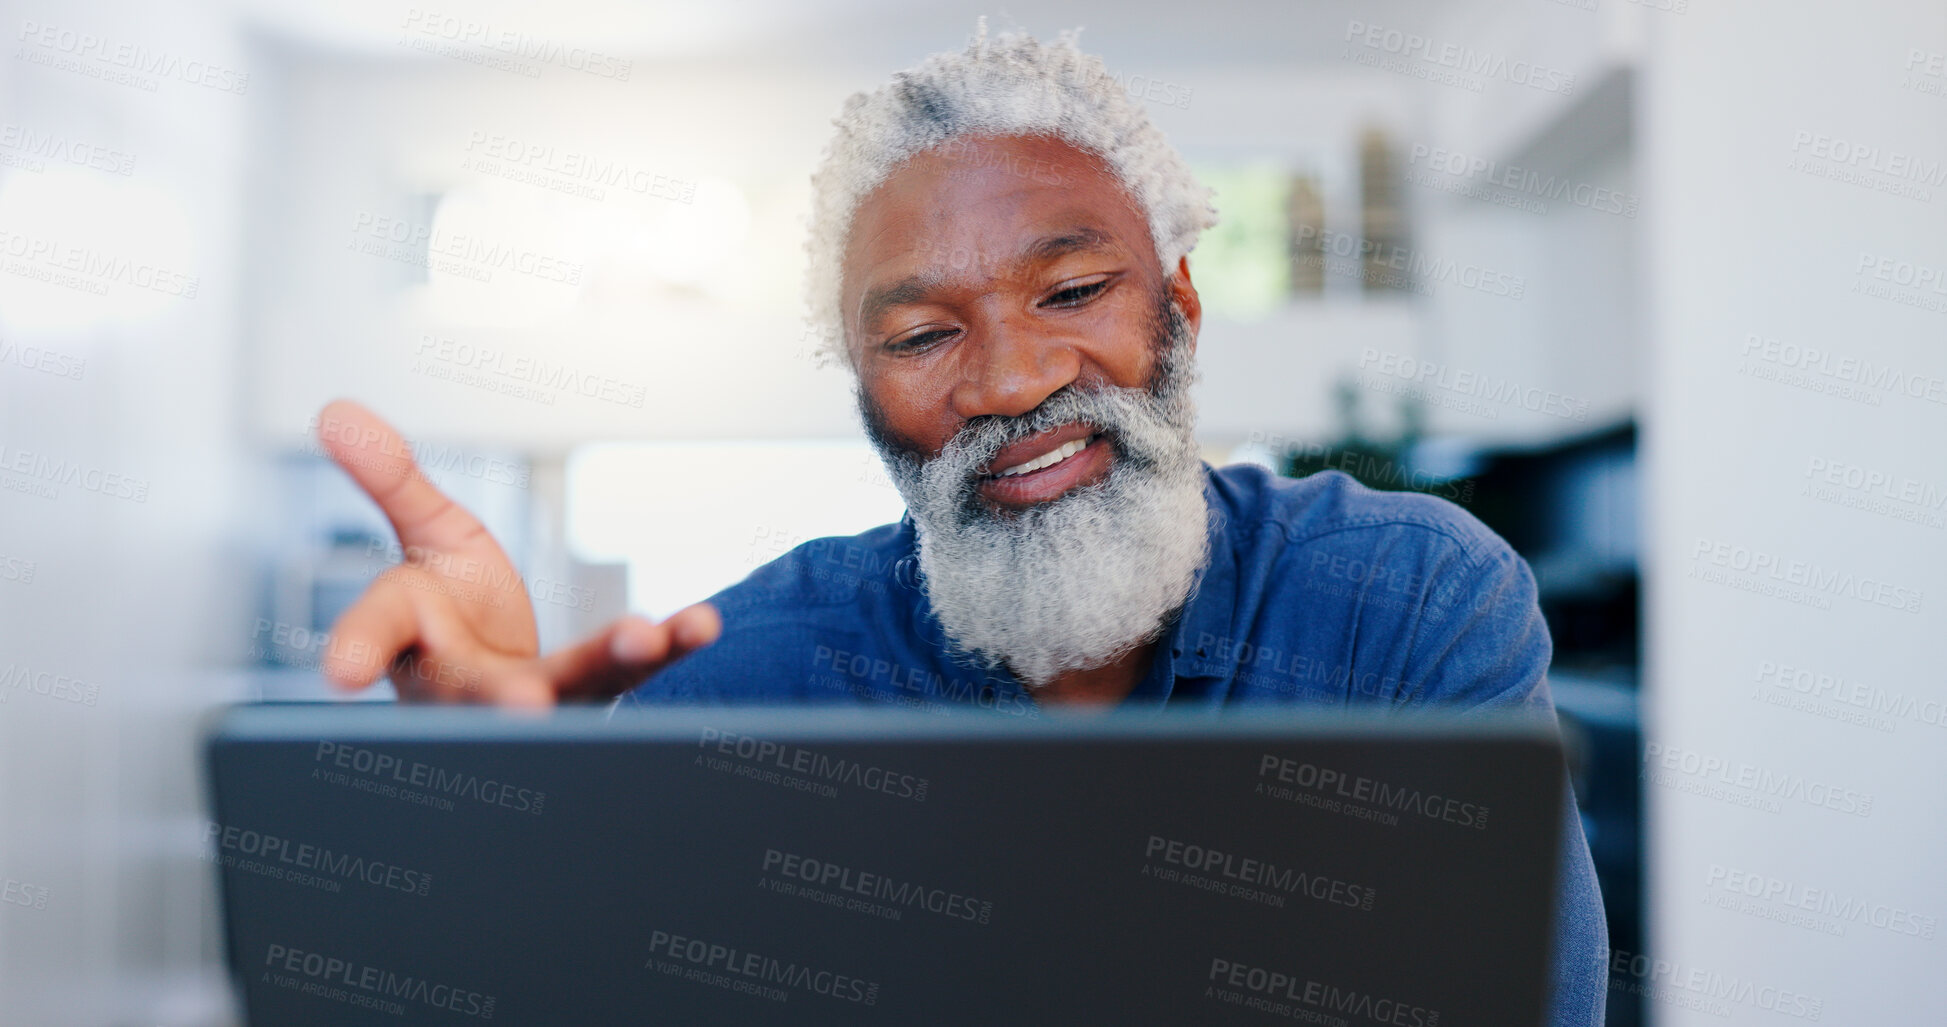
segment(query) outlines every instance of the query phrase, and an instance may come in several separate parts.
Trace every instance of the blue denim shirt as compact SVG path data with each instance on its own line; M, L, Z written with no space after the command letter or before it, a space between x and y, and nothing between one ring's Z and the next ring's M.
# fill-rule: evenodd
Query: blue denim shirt
M1505 542L1463 509L1434 496L1374 491L1335 471L1292 480L1246 464L1214 469L1205 464L1211 556L1188 603L1169 628L1132 700L1213 706L1263 702L1399 708L1429 705L1521 711L1555 720L1546 678L1552 647L1529 567ZM622 696L622 703L768 702L971 703L1003 713L1036 716L1036 701L1007 669L983 670L953 651L918 582L915 525L910 516L854 536L809 540L711 598L725 623L721 638ZM1608 955L1605 914L1583 830L1566 779L1553 1022L1558 1027L1602 1023Z

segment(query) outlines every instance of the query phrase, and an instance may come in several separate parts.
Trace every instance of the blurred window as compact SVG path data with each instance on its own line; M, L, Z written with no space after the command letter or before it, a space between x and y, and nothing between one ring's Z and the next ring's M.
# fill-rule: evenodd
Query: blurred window
M709 596L806 540L823 536L853 534L900 519L905 507L875 450L864 440L848 441L651 442L605 443L580 447L568 458L566 486L567 539L572 554L585 561L624 561L629 567L629 605L633 611L660 617Z

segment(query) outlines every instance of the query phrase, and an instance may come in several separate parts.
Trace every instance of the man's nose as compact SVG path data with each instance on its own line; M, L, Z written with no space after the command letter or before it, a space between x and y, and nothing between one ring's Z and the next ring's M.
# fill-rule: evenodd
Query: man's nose
M961 368L962 376L952 395L956 413L964 420L983 415L1021 416L1035 409L1054 392L1076 381L1081 371L1081 356L1071 343L1008 319L1000 319L975 329L972 347L962 347L968 355Z

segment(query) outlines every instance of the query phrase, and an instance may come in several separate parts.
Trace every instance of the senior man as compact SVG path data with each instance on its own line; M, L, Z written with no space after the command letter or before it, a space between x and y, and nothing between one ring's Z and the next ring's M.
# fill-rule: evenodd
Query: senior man
M808 301L832 355L853 372L863 423L909 509L900 523L802 545L662 624L627 617L577 645L541 657L531 608L505 555L476 520L417 475L395 432L365 409L341 400L322 414L326 449L388 514L408 555L339 620L325 668L336 682L357 689L388 673L406 699L536 704L620 695L622 703L746 701L948 702L1033 714L1046 705L1291 703L1331 707L1510 709L1554 720L1545 674L1552 648L1528 567L1503 541L1462 510L1433 497L1373 492L1334 472L1292 482L1244 465L1215 469L1198 458L1191 391L1201 310L1186 255L1214 217L1208 193L1118 83L1068 36L1049 46L1019 34L988 38L983 28L964 52L937 55L846 103L815 185ZM1606 927L1589 853L1567 789L1552 1018L1560 1026L1602 1022ZM453 578L515 583L498 592L454 593Z

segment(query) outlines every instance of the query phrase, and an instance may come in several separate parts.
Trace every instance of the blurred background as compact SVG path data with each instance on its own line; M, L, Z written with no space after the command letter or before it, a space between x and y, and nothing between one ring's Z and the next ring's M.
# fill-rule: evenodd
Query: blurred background
M230 1024L194 750L201 716L238 699L319 697L320 633L397 553L382 519L317 452L315 413L331 397L357 397L398 424L431 477L485 520L525 573L548 647L629 610L664 616L808 539L896 520L902 505L854 422L847 371L818 365L799 312L809 177L844 97L970 35L977 15L1047 37L1072 26L1214 188L1222 220L1190 257L1205 304L1201 434L1207 457L1439 494L1486 520L1532 563L1557 648L1552 677L1611 924L1610 1023L1939 1023L1947 1004L1937 917L1947 914L1947 679L1936 643L1947 621L1947 8L1939 4L1592 0L1146 3L1056 0L1027 11L872 0L671 3L164 2L0 3L0 801L0 1023Z

